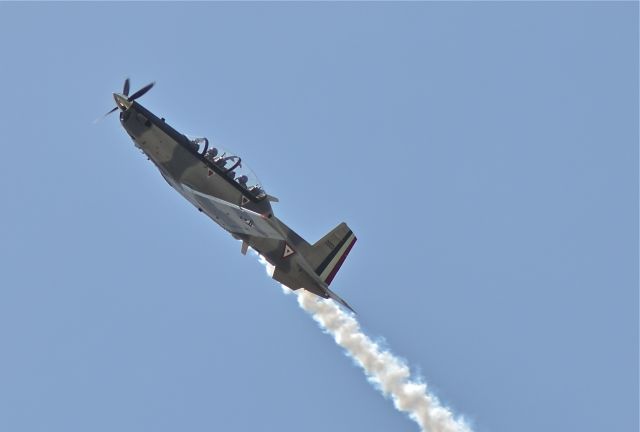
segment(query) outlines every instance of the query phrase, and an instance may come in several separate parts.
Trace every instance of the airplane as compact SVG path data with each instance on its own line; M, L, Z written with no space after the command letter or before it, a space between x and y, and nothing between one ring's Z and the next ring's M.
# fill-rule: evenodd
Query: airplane
M355 244L357 239L345 222L341 223L314 244L310 244L274 215L271 203L280 201L266 192L241 157L212 144L206 137L193 137L180 133L166 122L164 118L159 118L136 101L153 87L155 83L150 83L129 96L130 80L126 78L122 93L113 93L116 105L106 116L118 110L121 124L134 143L158 169L167 183L198 209L227 231L236 239L242 241L241 252L245 256L249 247L253 249L275 268L271 277L293 291L302 288L322 298L332 299L355 313L349 304L328 288Z

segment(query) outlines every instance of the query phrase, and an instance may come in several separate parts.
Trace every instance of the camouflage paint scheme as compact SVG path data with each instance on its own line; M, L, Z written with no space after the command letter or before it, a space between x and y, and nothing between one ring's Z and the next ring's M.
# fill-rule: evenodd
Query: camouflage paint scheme
M272 278L293 290L303 288L323 298L331 298L353 311L349 305L329 289L329 285L356 241L356 237L344 222L340 224L312 246L275 216L270 203L278 200L261 190L250 190L231 177L226 167L221 168L210 158L204 156L209 145L207 140L203 150L191 139L177 131L137 102L129 100L126 95L114 93L114 98L119 109L121 124L134 142L156 166L167 182L200 211L204 213L230 233L235 238L243 242L241 251L244 255L250 246L275 267Z

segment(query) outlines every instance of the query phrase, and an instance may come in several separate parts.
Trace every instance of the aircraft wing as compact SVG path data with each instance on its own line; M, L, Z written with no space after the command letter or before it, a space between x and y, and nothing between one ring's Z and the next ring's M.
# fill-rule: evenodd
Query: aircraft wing
M280 240L284 240L283 235L275 229L263 215L252 211L210 195L197 191L182 183L182 187L185 193L189 194L210 217L228 231L233 233Z

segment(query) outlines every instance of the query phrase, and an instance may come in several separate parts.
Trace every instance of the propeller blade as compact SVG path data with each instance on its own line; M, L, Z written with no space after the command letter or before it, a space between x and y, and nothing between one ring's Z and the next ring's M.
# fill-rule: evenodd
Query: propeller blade
M152 82L134 93L134 94L128 97L128 101L133 101L138 98L140 97L150 90L155 84L155 82Z
M124 83L123 94L124 96L128 96L130 87L130 81L127 77Z
M118 110L118 107L114 107L114 108L105 114L104 117L108 116L109 115L115 111Z
M98 118L93 121L93 124L97 124L109 115L118 109L118 107L116 107L114 108L105 114L105 115Z

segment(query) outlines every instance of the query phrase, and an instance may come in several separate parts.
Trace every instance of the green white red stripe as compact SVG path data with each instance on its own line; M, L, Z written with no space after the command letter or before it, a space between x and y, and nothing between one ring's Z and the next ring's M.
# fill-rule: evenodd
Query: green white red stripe
M330 284L340 268L357 239L351 230L344 236L342 240L330 254L325 259L316 270L316 272L320 277L324 281L328 284Z

